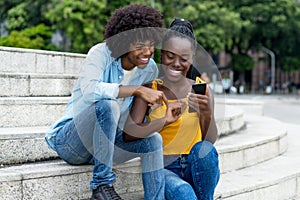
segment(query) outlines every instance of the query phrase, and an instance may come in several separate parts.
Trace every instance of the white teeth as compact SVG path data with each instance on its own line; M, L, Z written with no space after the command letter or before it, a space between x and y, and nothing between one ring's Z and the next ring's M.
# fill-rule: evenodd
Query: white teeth
M149 59L147 58L140 58L141 60L146 61Z
M169 69L171 73L176 75L181 74L181 71L179 71L173 68L169 68Z
M174 68L170 68L170 70L175 71L181 71L179 70Z

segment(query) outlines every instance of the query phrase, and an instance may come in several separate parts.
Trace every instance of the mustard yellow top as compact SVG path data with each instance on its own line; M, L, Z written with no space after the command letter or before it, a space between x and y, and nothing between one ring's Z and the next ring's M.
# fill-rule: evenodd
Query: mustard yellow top
M189 154L190 151L194 144L202 140L202 135L198 116L196 112L188 113L188 106L184 111L179 119L175 122L164 127L160 132L163 139L164 151L164 155L185 154ZM164 103L163 105L151 111L151 112L147 118L150 121L164 117L166 112L167 107ZM160 83L160 82L156 80L152 82L152 88L157 90L157 82ZM178 100L168 100L168 102L175 102ZM187 97L183 99L187 101Z

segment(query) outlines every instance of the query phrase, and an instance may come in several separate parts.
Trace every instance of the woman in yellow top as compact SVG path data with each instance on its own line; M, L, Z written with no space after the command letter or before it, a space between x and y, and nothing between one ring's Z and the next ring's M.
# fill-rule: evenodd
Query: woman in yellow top
M217 138L217 130L214 117L214 103L213 94L207 86L205 95L191 93L192 84L196 82L186 77L193 61L196 44L193 32L192 25L187 20L179 19L175 19L166 33L162 44L161 61L162 77L146 85L158 90L163 91L167 99L163 104L150 105L141 98L135 97L124 131L124 141L131 141L145 137L155 132L159 132L162 136L164 148L165 176L166 180L165 191L165 195L166 199L178 200L191 199L212 200L214 195L214 191L219 179L220 173L218 163L218 154L213 145ZM189 107L193 108L195 112L189 112Z

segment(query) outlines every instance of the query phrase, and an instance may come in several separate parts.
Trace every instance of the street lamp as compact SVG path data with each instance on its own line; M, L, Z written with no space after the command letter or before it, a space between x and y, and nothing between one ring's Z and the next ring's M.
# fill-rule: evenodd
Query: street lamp
M264 52L268 53L271 57L271 83L272 91L273 91L275 87L274 88L275 84L275 54L270 50L263 46L261 46L261 48Z

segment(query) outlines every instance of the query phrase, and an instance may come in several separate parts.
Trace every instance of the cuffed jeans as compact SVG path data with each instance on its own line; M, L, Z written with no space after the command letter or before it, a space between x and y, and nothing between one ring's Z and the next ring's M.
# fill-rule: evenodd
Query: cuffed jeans
M142 175L144 190L144 200L152 199L155 200L160 199L164 199L165 182L164 180L162 138L157 132L148 137L138 141L125 143L122 137L122 132L118 127L117 123L120 116L120 111L117 102L112 100L101 100L86 109L73 119L67 122L63 128L59 131L54 140L55 148L61 159L72 165L89 164L94 164L93 175L90 185L90 189L95 189L101 185L107 184L111 185L116 176L112 170L113 163L120 163L136 157L140 156L142 161Z
M206 141L202 141L195 144L191 150L189 155L183 155L178 158L173 162L167 166L165 168L166 189L165 194L167 200L214 200L214 192L220 177L220 172L218 164L218 154L214 146L210 142Z

